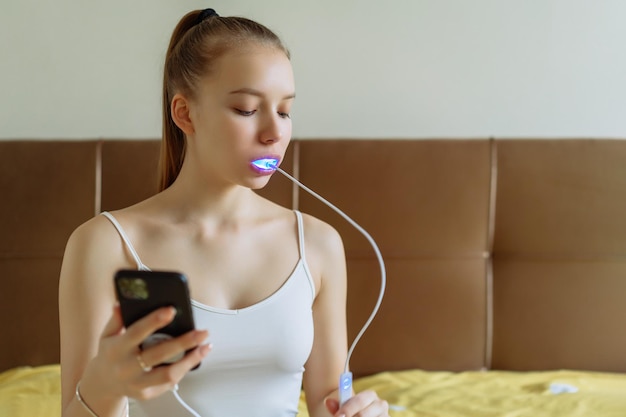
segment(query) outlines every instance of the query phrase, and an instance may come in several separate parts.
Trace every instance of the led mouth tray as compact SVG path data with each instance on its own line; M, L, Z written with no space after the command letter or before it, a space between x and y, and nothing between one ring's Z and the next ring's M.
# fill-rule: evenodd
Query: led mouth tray
M277 169L278 160L273 158L263 158L256 160L252 161L252 165L262 170L272 170L272 171Z

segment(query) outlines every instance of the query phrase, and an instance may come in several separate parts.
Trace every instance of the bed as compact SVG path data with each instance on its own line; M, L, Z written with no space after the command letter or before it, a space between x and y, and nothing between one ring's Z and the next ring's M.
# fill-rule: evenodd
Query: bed
M418 140L371 139L295 140L282 167L345 211L370 232L379 245L387 266L388 288L381 310L355 351L351 363L357 390L375 388L392 406L391 416L626 416L626 302L626 141L590 139L482 139ZM73 228L98 213L131 204L155 192L158 140L103 140L0 141L0 188L5 204L0 205L0 316L4 322L0 363L0 416L60 416L57 282L64 245ZM261 193L282 205L319 216L334 225L344 237L348 261L349 285L348 313L350 337L354 337L373 307L380 283L376 261L367 241L336 214L279 176Z
M623 375L605 373L574 371L515 372L507 371L476 371L454 372L410 370L406 371L384 372L355 380L355 390L374 389L390 403L390 416L395 417L463 417L470 416L493 417L551 417L556 416L579 417L596 416L623 417L626 409L626 383ZM15 368L0 374L0 416L60 417L60 365ZM308 417L303 395L300 402L300 417Z

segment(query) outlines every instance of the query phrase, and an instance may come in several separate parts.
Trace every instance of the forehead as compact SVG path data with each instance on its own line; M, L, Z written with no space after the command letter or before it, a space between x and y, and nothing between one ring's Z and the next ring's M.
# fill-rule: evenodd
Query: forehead
M295 86L291 63L284 52L270 47L259 47L257 48L246 48L225 53L215 64L214 71L200 82L202 90L207 93L227 94L231 92L247 88L257 90L267 95L285 96L294 94Z

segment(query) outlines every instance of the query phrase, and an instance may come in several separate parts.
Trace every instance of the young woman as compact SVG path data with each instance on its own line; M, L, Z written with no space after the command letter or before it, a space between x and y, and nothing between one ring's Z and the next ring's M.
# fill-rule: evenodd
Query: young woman
M124 416L130 408L130 416L296 416L301 387L305 392L310 416L387 416L387 404L370 391L357 394L340 408L337 398L338 379L345 363L347 342L345 318L346 274L344 251L340 237L333 228L319 220L276 205L252 191L266 185L272 173L253 167L252 160L271 157L281 161L291 137L290 111L296 94L288 50L271 30L246 18L220 17L211 8L184 15L172 35L165 63L163 101L162 192L133 206L95 217L78 228L68 241L60 279L60 307L63 416ZM172 308L162 308L124 329L111 278L118 269L181 270L188 278L197 330L140 351L139 345L147 336L171 321L175 313ZM153 367L188 350L182 359L168 366Z

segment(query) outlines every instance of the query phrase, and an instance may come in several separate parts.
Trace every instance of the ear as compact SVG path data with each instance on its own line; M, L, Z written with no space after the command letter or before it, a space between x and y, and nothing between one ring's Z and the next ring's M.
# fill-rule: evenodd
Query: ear
M186 97L179 93L177 93L172 99L170 107L171 116L174 122L186 135L192 135L195 131L190 115L190 102Z

